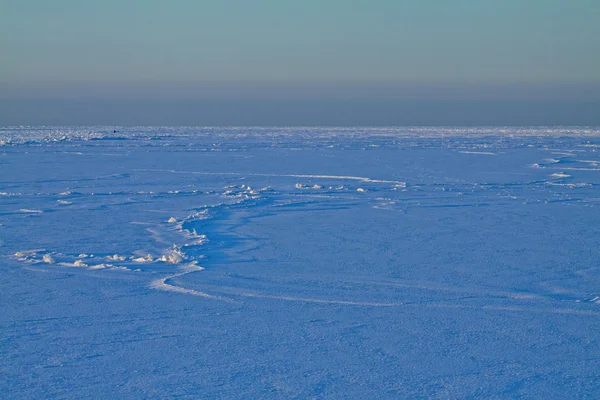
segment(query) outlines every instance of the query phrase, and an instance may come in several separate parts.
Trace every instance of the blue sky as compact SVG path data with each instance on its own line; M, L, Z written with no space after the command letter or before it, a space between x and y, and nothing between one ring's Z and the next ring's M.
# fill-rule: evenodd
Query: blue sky
M297 100L299 86L338 83L355 88L354 97L363 97L365 85L426 87L425 93L433 93L437 87L477 88L483 94L503 85L515 88L517 97L522 96L522 87L568 88L570 95L580 89L600 85L600 1L594 0L470 0L421 0L417 1L389 0L305 0L301 1L233 0L208 1L108 0L2 0L0 7L0 85L5 93L0 98L47 97L56 93L92 96L99 91L118 99L140 92L158 99L166 93L179 99L187 98L186 87L209 84L224 87L211 92L219 96L253 84L257 91L247 94L262 93L261 86L280 86L277 95ZM580 90L583 101L589 90Z

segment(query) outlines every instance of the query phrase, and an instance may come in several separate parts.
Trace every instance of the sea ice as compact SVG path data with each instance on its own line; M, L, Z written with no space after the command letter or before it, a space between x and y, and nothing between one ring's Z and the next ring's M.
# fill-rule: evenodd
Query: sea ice
M5 398L471 398L595 398L599 397L600 317L600 211L600 129L595 127L369 128L10 127L0 129L0 259L0 388Z

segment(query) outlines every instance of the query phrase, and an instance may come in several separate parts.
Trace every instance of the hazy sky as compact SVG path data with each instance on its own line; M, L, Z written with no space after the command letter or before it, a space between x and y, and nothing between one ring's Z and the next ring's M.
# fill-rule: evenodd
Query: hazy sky
M480 95L494 87L510 86L521 97L524 87L563 88L582 101L589 95L589 87L600 85L600 1L596 0L318 0L219 0L211 1L189 0L0 0L0 92L0 100L69 96L95 98L101 92L117 100L144 95L156 100L166 93L178 100L189 98L190 87L209 84L216 95L238 102L238 85L247 100L254 93L262 93L261 85L272 88L279 85L278 96L298 101L298 89L305 84L317 88L320 83L343 83L347 89L336 96L353 101L375 91L359 89L369 86L427 88L417 92L436 93L436 88L456 87L459 92L477 90Z

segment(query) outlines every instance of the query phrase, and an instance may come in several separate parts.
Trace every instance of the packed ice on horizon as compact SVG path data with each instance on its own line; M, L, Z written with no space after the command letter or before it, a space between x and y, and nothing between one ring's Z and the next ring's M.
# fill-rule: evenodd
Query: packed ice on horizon
M0 360L0 388L5 398L383 398L594 398L600 395L600 127L369 128L0 127Z

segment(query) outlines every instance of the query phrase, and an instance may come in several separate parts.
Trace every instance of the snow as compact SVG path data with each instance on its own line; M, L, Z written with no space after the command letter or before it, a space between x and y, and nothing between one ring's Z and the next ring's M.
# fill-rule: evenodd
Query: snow
M596 398L600 393L600 336L600 173L600 129L592 127L408 128L332 128L0 127L0 330L0 386L4 398L515 398Z
M55 262L54 258L49 254L45 254L42 258L43 261L49 264L54 264Z

